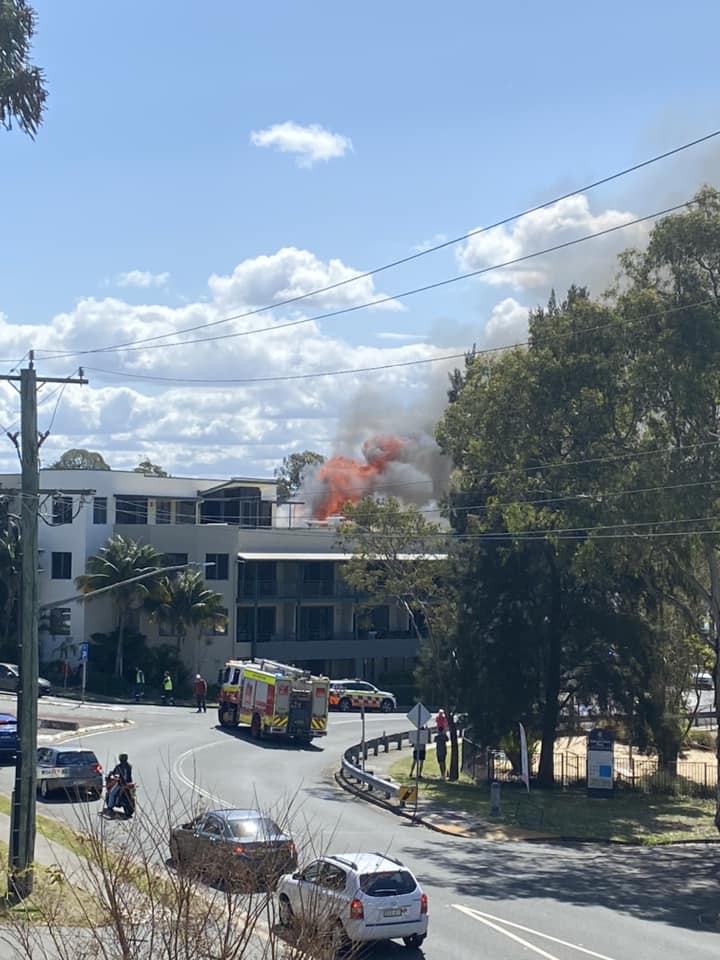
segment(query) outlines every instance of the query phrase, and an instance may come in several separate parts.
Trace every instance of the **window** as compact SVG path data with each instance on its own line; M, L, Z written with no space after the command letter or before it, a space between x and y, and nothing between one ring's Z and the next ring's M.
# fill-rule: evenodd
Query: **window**
M49 624L49 631L52 636L69 636L71 633L71 611L69 607L55 607L50 609Z
M323 597L332 596L334 591L334 563L329 561L304 562L302 574L303 581L302 585L303 597Z
M219 622L208 624L205 630L206 635L215 636L226 636L228 632L228 621L226 620L222 623ZM221 610L227 617L227 608L221 608Z
M196 524L196 503L192 500L180 500L176 502L175 519L175 524Z
M394 870L360 875L360 888L369 897L391 897L410 894L414 892L417 886L414 876L405 870Z
M326 864L321 876L320 884L329 889L340 891L344 891L346 884L346 875L344 871L332 864Z
M205 580L228 580L229 576L229 554L210 553L206 555L206 564L211 564L212 566L206 565L205 572Z
M156 503L156 524L171 524L171 502L168 500L158 500Z
M316 861L308 866L301 875L301 879L306 882L315 883L319 880L320 875L326 865L321 861Z
M261 598L273 598L277 596L277 564L273 561L247 561L241 565L239 577L239 595L248 599Z
M53 525L71 524L73 519L73 502L71 496L58 495L53 497Z
M107 497L95 496L93 499L93 524L107 524Z
M237 617L236 638L237 642L268 642L272 640L276 631L276 607L239 607L237 611Z
M142 525L147 524L148 504L148 498L143 496L124 496L117 496L116 507L116 520L117 524L129 524Z
M202 827L202 832L215 836L222 836L224 832L222 823L216 817L208 817L205 823Z
M305 641L330 639L334 629L334 608L330 606L320 606L314 607L308 606L299 608L298 640Z
M69 552L52 552L51 563L51 578L55 580L68 580L72 579L72 554Z

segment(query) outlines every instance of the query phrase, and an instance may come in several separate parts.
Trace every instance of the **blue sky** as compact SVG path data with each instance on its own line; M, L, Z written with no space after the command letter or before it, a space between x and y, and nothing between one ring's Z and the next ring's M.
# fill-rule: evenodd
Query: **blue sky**
M717 45L720 7L709 2L496 4L407 2L365 4L162 0L108 4L85 0L35 0L39 23L33 58L45 68L50 94L46 119L34 142L17 131L0 134L3 191L0 308L7 353L104 344L219 317L257 303L258 291L276 299L289 275L323 279L330 260L360 271L404 255L437 235L453 237L719 127ZM133 466L140 454L162 459L177 473L269 472L284 452L313 445L324 450L358 439L346 426L369 390L383 416L391 397L436 394L417 374L308 383L305 387L221 391L192 388L193 410L165 388L95 373L82 401L65 395L55 423L57 448L93 444L118 466ZM272 338L248 358L249 337L209 347L112 358L113 369L179 377L221 375L274 375L417 358L430 349L494 341L485 328L495 309L494 337L521 333L523 310L545 297L550 285L588 281L598 292L610 277L619 241L591 256L589 250L503 282L465 282L404 302L404 308L364 311ZM607 212L643 214L685 198L720 169L718 142L596 192L569 212L577 234L595 229ZM504 250L525 252L556 236L557 224L533 223L480 249L449 250L380 276L339 305L399 291L493 261ZM289 122L303 128L313 124L352 142L343 155L301 166L295 154L251 143L251 135ZM47 373L71 373L70 359L41 366ZM3 394L0 422L13 419L12 396ZM289 263L271 259L290 246L304 253ZM297 318L297 311L278 311L277 320ZM166 411L158 428L157 403Z

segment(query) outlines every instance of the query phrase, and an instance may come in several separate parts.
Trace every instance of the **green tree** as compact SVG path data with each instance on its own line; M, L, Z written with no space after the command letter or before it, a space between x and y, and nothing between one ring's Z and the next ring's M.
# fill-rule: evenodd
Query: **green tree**
M87 560L86 573L76 578L76 585L81 592L89 593L105 587L114 587L109 592L113 604L117 637L114 672L119 679L124 674L124 637L128 610L139 608L146 597L150 594L159 575L160 555L150 544L142 544L119 534L113 534L98 552ZM137 581L140 576L146 577Z
M67 470L101 470L108 471L111 469L99 452L91 451L80 448L74 448L66 451L51 465L50 469Z
M293 453L283 459L282 467L276 469L274 473L278 480L277 493L279 499L289 499L296 493L301 486L305 470L310 466L320 465L325 462L325 457L318 453L307 450L306 451Z
M162 467L147 459L140 462L134 470L136 472L155 477L168 477L169 475Z
M449 768L450 779L458 779L458 744L454 716L457 706L453 651L455 612L454 598L446 582L448 536L439 525L428 521L417 507L403 505L395 498L391 497L380 501L368 498L344 507L343 511L349 523L341 528L340 539L354 555L343 568L343 579L364 598L360 605L363 610L386 604L398 605L405 609L420 646L421 654L417 678L424 693L445 708L450 722L451 754Z
M193 660L195 673L200 667L200 647L203 631L209 627L223 627L229 622L223 596L207 587L201 571L183 570L176 575L162 577L145 600L145 607L152 620L166 626L175 637L178 653L184 645L189 634L193 636Z
M47 95L42 70L29 62L31 40L35 32L36 16L34 10L23 0L0 0L0 123L9 131L14 121L27 134L34 138L41 122Z

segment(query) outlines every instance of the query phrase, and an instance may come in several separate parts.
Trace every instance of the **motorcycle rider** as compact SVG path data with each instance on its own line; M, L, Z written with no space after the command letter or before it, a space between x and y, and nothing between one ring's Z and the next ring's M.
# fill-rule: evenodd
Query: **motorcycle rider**
M121 753L118 758L119 762L111 772L111 776L115 778L115 782L106 798L106 811L112 813L118 801L119 796L124 787L133 785L132 765L128 762L128 755L125 753Z

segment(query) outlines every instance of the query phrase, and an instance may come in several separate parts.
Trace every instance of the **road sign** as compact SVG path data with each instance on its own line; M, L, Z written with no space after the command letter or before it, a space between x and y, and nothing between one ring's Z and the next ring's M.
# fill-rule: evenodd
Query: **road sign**
M423 703L417 703L407 714L408 719L415 727L420 728L425 726L431 717L431 713Z
M431 731L426 729L418 729L413 731L409 731L408 736L409 741L413 746L424 745L428 745L431 740Z
M398 797L399 796L399 804L402 806L409 802L411 803L417 800L417 790L416 786L404 786L399 789Z
M81 661L87 661L89 652L89 642L83 642L81 645L81 650L80 655Z

